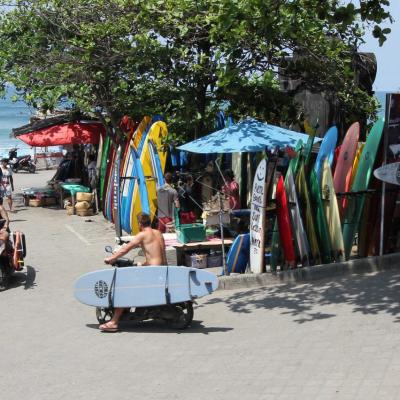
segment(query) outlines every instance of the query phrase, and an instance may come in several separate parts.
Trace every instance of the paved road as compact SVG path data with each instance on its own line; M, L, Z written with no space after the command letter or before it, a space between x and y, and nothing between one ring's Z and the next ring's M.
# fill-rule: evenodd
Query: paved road
M400 334L399 274L392 272L350 277L316 283L220 292L201 300L195 310L195 321L192 328L181 333L170 331L160 324L150 323L124 325L122 333L104 334L98 331L93 309L76 302L72 295L72 285L78 275L102 266L103 248L113 237L112 228L99 218L92 218L93 222L85 222L85 218L69 217L61 210L27 208L20 206L18 213L13 215L13 225L26 232L28 240L27 274L18 274L14 280L14 287L0 294L1 307L0 338L0 398L7 400L26 398L31 400L90 399L239 399L275 400L304 399L400 399ZM45 172L34 176L19 174L16 178L18 186L44 181L52 174Z

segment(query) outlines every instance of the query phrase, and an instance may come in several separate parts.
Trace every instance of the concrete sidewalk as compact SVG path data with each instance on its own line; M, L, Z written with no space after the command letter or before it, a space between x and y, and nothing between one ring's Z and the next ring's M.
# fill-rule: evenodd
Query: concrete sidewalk
M0 387L1 399L18 400L27 396L32 400L93 400L97 399L196 400L396 400L400 398L400 337L399 332L400 310L400 272L393 268L360 273L356 265L354 275L322 276L331 266L297 270L286 273L287 280L267 274L275 283L267 286L263 276L251 276L265 286L244 289L221 290L199 300L195 308L193 325L182 333L169 330L163 324L152 321L144 323L125 323L118 334L103 334L99 332L94 309L79 303L73 297L73 283L81 274L103 267L104 246L113 241L114 229L99 216L91 218L68 217L64 210L23 207L20 202L10 226L23 230L27 237L28 253L25 272L15 274L12 287L0 295L2 308L0 328L0 368L3 372ZM17 186L39 186L53 175L50 171L32 175L22 173L15 176ZM312 274L316 279L299 282L289 277L293 275ZM249 277L230 277L230 282Z

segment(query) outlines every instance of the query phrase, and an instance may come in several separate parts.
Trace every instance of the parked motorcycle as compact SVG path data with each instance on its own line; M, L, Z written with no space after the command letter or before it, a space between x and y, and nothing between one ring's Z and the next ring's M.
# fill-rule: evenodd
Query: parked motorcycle
M172 329L182 330L187 328L192 322L194 313L193 308L193 301L185 301L187 302L154 306L142 307L138 307L127 309L121 317L121 321L138 321L153 320L164 321ZM114 314L114 308L104 308L96 307L96 316L99 323L103 324L111 320ZM131 260L124 258L119 258L113 265L119 268L128 267L136 266ZM113 253L111 246L106 246L105 250L109 253Z
M16 173L21 170L25 170L29 172L30 173L35 173L36 169L36 166L31 157L31 155L18 156L17 153L17 149L14 148L9 151L9 164L12 171Z
M0 240L0 291L3 291L7 289L9 285L10 279L14 271L20 271L24 264L23 260L26 255L26 250L25 237L23 233L17 232L12 232L8 241ZM0 224L4 223L4 220L0 220Z

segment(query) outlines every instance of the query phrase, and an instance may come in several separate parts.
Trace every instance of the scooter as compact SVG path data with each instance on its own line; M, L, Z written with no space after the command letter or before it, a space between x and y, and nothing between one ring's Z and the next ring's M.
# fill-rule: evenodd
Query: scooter
M121 317L121 321L137 321L154 320L163 321L172 329L183 330L190 326L194 316L193 305L194 301L186 301L181 303L176 303L156 306L140 307L131 308L126 310ZM97 307L96 310L96 316L99 323L103 324L111 320L114 314L114 307L103 308ZM133 261L126 258L119 258L113 265L118 268L138 266ZM113 253L113 250L111 246L106 246L104 250L108 253Z
M30 173L35 173L36 169L36 166L32 160L30 155L18 156L17 153L17 149L14 148L9 151L9 163L11 170L15 173L16 173L21 170L25 170L29 172Z
M4 291L8 288L10 279L15 270L15 269L12 263L12 257L13 249L9 245L9 244L2 241L0 244L0 291Z
M10 233L10 239L6 242L0 239L0 291L6 290L9 286L10 279L14 272L22 270L24 264L24 260L23 260L26 255L26 250L25 237L23 233L17 232ZM0 220L0 225L3 221L4 224L4 220Z

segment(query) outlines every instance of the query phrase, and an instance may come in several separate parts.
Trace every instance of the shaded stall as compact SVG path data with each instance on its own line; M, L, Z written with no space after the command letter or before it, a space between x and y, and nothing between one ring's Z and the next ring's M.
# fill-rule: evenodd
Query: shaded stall
M309 135L261 122L257 120L248 118L234 125L231 125L225 128L178 147L178 149L190 152L206 154L209 153L235 153L258 152L265 151L266 149L273 150L288 147L294 148L299 140L307 142ZM221 233L223 261L224 272L227 273L225 259L222 213L222 198L219 216L219 221ZM315 138L315 142L319 142L321 138ZM221 193L218 191L219 198Z
M101 136L106 134L106 130L103 124L98 121L88 120L71 120L72 117L68 115L59 115L57 116L38 120L19 128L13 129L12 133L14 137L21 140L28 145L34 147L67 146L71 146L72 148L59 164L57 171L52 181L64 181L67 183L80 183L84 177L85 165L84 161L86 158L82 145L98 145L100 141ZM62 190L62 186L58 185L51 188ZM40 188L43 189L39 192L39 198L45 188ZM25 192L32 196L31 190ZM81 175L79 181L77 180L79 174ZM92 152L96 152L92 146ZM64 198L61 193L60 198ZM89 187L86 191L90 191Z

